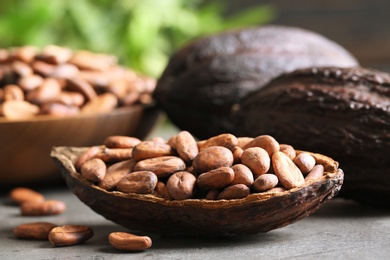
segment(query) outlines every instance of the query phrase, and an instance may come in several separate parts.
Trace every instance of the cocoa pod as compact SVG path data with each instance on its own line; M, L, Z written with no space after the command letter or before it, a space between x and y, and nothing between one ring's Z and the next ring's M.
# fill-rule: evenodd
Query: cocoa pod
M223 133L231 133L235 126L231 119L231 113L242 98L261 88L272 79L284 73L293 71L297 69L318 66L352 67L358 64L355 58L338 44L314 32L294 27L271 25L247 28L219 33L192 41L172 55L166 68L156 85L154 96L158 103L167 113L172 122L182 129L186 129L201 140Z
M390 141L389 137L390 113L389 103L390 97L390 75L384 72L358 67L353 68L315 68L299 70L279 77L260 90L243 99L234 121L237 128L233 134L248 136L255 136L265 133L272 135L281 143L287 143L298 149L326 154L337 160L345 173L345 181L339 196L374 205L390 206L389 170L390 164L388 157L390 153Z

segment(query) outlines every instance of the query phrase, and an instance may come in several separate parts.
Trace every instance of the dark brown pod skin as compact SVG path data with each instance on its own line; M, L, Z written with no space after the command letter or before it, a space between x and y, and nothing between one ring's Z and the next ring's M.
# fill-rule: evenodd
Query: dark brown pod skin
M338 44L316 33L299 28L273 25L264 26L223 32L195 40L177 51L171 58L165 70L157 83L154 96L158 103L167 113L172 122L182 129L187 130L200 139L204 139L224 133L230 133L233 126L230 117L237 103L245 96L259 89L273 78L283 73L290 72L297 69L318 66L352 67L358 64L354 57Z
M265 133L271 135L281 142L287 142L295 148L325 154L337 160L345 173L345 181L340 196L375 205L390 206L390 162L389 158L390 146L390 74L363 68L313 68L293 72L275 79L262 89L243 100L235 119L238 127L234 133L255 136Z
M338 163L330 158L319 154L312 154L318 162L324 165L325 173L317 179L309 181L300 187L287 191L254 193L240 199L218 200L197 199L169 200L158 197L151 194L138 194L107 191L89 182L77 173L73 164L78 154L82 152L83 148L59 147L54 147L51 153L53 159L61 170L63 176L69 188L81 201L106 218L129 229L144 231L170 236L180 236L213 237L247 235L265 232L291 224L309 215L317 210L327 201L335 196L341 188L343 181L343 171L338 168Z

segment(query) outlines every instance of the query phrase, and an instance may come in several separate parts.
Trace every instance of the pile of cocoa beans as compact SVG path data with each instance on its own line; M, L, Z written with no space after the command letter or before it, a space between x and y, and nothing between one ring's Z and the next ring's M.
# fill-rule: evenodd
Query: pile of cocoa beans
M181 131L166 141L160 137L155 137L149 140L143 141L133 137L123 136L108 136L101 146L95 146L88 149L78 157L74 164L77 171L86 179L93 184L108 191L118 191L126 193L149 194L168 200L201 199L215 200L224 199L241 199L252 193L267 192L281 192L299 187L309 181L324 176L324 168L309 152L298 152L291 146L287 144L279 144L272 136L262 135L255 138L243 137L237 137L228 133L215 136L206 140L198 141L187 131Z
M33 46L24 46L5 49L0 49L0 116L12 119L23 119L42 114L60 116L76 115L82 113L90 113L109 112L118 107L129 106L139 103L149 103L153 101L151 95L155 87L155 80L138 74L130 68L126 68L119 65L115 56L82 50L74 51L70 48L53 45L49 45L40 49Z

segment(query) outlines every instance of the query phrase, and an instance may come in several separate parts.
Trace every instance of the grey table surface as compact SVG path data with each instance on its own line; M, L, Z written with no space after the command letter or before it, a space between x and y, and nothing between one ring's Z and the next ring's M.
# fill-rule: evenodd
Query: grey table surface
M218 239L194 238L175 238L149 234L153 242L152 247L145 251L132 253L122 252L112 248L108 242L108 233L116 231L129 231L97 214L84 204L63 185L52 187L43 187L38 190L48 199L56 199L64 201L68 209L62 214L53 216L33 217L21 216L18 207L10 204L5 192L1 192L0 203L0 259L92 259L96 260L107 259L360 259L390 259L390 209L374 208L339 198L335 198L327 203L315 213L297 222L282 228L265 233L241 237ZM94 236L84 244L66 247L54 247L47 241L32 241L16 239L13 234L13 228L20 224L39 221L45 221L52 222L58 225L73 224L87 225L93 228ZM150 135L159 136L170 135L175 129L170 132L157 130Z

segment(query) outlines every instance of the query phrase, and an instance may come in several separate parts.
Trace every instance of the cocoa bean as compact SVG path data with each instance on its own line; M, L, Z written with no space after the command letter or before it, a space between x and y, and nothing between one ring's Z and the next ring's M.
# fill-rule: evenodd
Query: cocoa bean
M144 141L134 146L132 154L132 156L136 161L163 156L169 156L174 154L172 147L167 144L159 142L149 141Z
M104 140L103 145L104 145L109 148L132 148L141 142L141 140L137 138L133 137L123 136L109 136Z
M48 240L48 236L50 232L53 228L58 227L55 224L47 222L35 222L31 223L21 224L13 229L14 236L19 239L38 240Z
M151 194L155 188L157 184L158 180L157 175L150 171L136 171L126 175L121 179L119 181L117 184L117 189L122 192L127 193L147 194Z
M189 132L185 131L180 131L177 135L175 139L175 148L179 156L186 162L190 162L195 158L199 151L198 148L197 143L195 139Z
M62 226L59 226L52 229L49 234L48 238L51 244L56 247L69 246L75 245L83 243L92 237L94 233L90 227L81 225L66 225Z
M152 245L152 241L150 237L146 236L138 236L130 233L124 232L113 232L108 235L109 242L113 247L119 250L126 251L142 251L147 249L151 247Z
M249 187L243 184L237 184L227 187L223 190L222 190L217 199L239 199L247 197L250 193L250 191Z
M194 159L192 165L195 172L200 173L207 172L211 170L216 169L220 167L228 167L232 165L234 160L232 152L228 148L220 146L212 146L202 150L198 154Z
M231 167L234 172L234 178L232 182L231 181L231 185L239 184L243 184L249 187L251 187L254 181L253 173L252 172L248 167L243 164L236 164Z
M316 163L315 159L310 154L306 153L301 153L295 157L293 161L298 167L302 173L302 174L306 175L308 172L312 170Z
M176 172L185 170L186 166L183 160L177 157L173 156L163 156L159 157L153 158L143 160L136 163L134 167L134 171L151 171L155 173L159 178L164 177L168 177L174 173Z
M188 172L184 171L180 171L182 172L177 172L171 175L168 180L166 186L169 193L172 198L176 200L182 200L192 198L193 195L196 182L196 177L192 174Z
M93 159L86 161L82 166L80 172L81 170L81 175L91 182L97 183L101 181L105 176L107 168L105 162L98 158L93 158Z
M26 202L42 202L45 200L44 196L40 193L32 189L23 187L18 187L12 189L9 194L9 197L12 202L20 205Z
M276 187L279 181L277 176L274 174L268 174L270 173L261 175L254 180L253 186L254 190L261 192L273 189L275 187Z
M47 200L43 201L35 202L36 201L25 202L20 205L21 215L26 216L40 216L57 215L62 213L65 211L66 207L65 203L61 201L57 200Z
M211 170L207 172L200 174L197 179L197 184L200 188L207 189L220 189L224 188L230 184L233 181L234 177L234 171L229 167L219 167L219 168Z
M299 169L294 163L288 156L281 152L275 152L272 157L272 163L275 174L278 178L279 180L286 189L290 189L301 186L304 182L304 178L301 171Z
M244 151L241 156L241 160L242 164L246 165L252 171L255 176L258 176L267 173L270 168L270 158L267 152L267 151L262 148L258 147L252 147L245 150Z

